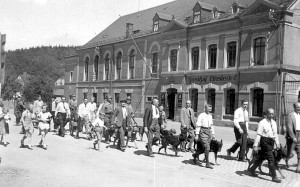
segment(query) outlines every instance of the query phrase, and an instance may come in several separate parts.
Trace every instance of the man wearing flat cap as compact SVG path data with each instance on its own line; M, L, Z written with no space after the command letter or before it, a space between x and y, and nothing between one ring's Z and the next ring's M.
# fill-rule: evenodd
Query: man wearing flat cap
M73 134L74 130L73 123L74 121L73 120L75 115L77 115L78 111L77 112L78 107L75 94L74 93L71 97L70 101L69 102L69 106L71 114L70 118L71 120L69 124L70 135L73 136L74 136Z
M131 118L130 113L126 105L126 101L125 99L120 101L121 105L122 106L117 107L112 117L112 121L114 122L116 129L116 135L117 133L116 139L118 139L117 148L123 151L125 150L124 138L125 132L130 125L130 122Z
M112 116L114 113L114 111L112 103L112 97L111 95L107 95L106 100L107 101L102 104L101 103L97 112L98 115L101 111L101 113L105 113L104 121L104 125L108 128L107 129L104 134L104 136L106 143L109 143L110 139L110 135L112 135L114 131L111 127L112 120Z

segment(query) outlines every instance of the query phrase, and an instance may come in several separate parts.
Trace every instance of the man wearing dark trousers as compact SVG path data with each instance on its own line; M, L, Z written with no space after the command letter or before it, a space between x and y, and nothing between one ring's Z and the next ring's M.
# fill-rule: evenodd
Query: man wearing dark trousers
M65 135L65 126L67 122L67 118L70 118L70 109L68 103L65 102L66 99L65 96L63 96L60 103L58 103L55 113L56 118L57 116L59 126L60 126L59 132L59 136L64 137Z
M126 100L121 100L121 106L117 107L112 117L112 122L115 122L116 131L116 139L118 139L117 148L123 151L125 150L124 137L126 129L128 128L130 124L131 116L130 112L126 106Z
M258 175L254 173L256 169L265 159L269 161L268 162L269 169L272 179L273 182L279 183L282 181L281 180L277 178L275 167L275 161L273 151L275 142L278 149L280 147L279 140L277 132L277 125L275 121L273 120L274 116L274 109L270 108L266 111L266 118L260 121L258 125L257 134L254 144L253 149L254 153L257 158L252 166L247 171L248 175L252 176L254 177ZM258 143L260 143L261 150L259 152L258 149Z
M248 129L248 122L249 120L247 108L248 104L248 102L247 100L243 100L242 102L242 106L234 111L234 130L236 141L234 145L229 149L227 151L227 156L230 156L232 152L233 154L240 146L239 159L237 160L241 161L245 161L245 157L247 141Z
M293 104L294 110L294 111L289 114L287 120L286 128L287 128L286 142L287 146L287 153L286 164L289 168L288 160L293 157L293 153L291 153L295 150L297 154L297 160L298 160L297 164L296 173L300 173L300 103L298 102Z
M153 99L152 104L150 107L146 108L143 120L145 132L147 135L148 140L148 144L146 146L148 153L150 157L154 157L152 150L152 145L157 145L156 143L160 138L160 127L158 121L159 117L158 103L159 105L158 99Z

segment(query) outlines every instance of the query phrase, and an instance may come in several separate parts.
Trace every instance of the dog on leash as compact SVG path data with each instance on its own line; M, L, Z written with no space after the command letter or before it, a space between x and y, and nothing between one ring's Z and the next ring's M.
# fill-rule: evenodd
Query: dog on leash
M246 148L245 153L246 151L245 156L246 160L250 160L248 157L248 153L250 149L253 149L254 141L254 139L252 138L247 138ZM237 159L239 157L240 151L238 151L238 153L236 157Z
M276 169L280 174L283 179L285 178L285 177L282 172L282 171L279 166L279 162L283 159L287 157L287 151L286 147L282 147L281 143L280 145L280 148L276 149L273 150L273 153L275 162L274 164ZM254 164L257 159L259 159L258 156L260 154L254 153L252 153L252 159L250 160L249 161L248 169ZM267 173L264 173L261 168L262 164L262 162L259 166L259 170L261 174L263 174L267 175Z
M215 164L218 165L217 159L217 155L221 150L223 145L223 141L218 141L214 139L212 139L210 143L210 151L208 152L213 152L214 154L215 160ZM196 163L198 158L199 161L199 155L204 153L204 146L202 142L200 141L202 140L199 140L195 143L197 143L197 148L196 153L195 153L192 155L194 159L194 163ZM205 160L206 159L202 160L205 161Z
M179 136L174 134L176 134L176 131L173 129L170 130L163 130L161 131L162 139L161 137L162 141L162 146L159 148L158 153L160 153L160 150L163 149L165 150L165 154L167 154L166 149L169 144L172 145L173 148L175 152L175 156L179 155L178 154L178 146L181 144L182 140L180 140Z

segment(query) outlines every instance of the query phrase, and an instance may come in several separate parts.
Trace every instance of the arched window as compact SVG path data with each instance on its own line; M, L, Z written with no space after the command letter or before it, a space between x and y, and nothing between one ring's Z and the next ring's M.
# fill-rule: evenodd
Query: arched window
M153 77L157 77L158 71L158 53L153 53L152 56L152 75Z
M217 44L211 44L213 45L209 45L208 50L208 68L211 69L216 69L217 59Z
M89 77L88 72L89 70L88 69L89 63L89 59L90 58L86 57L84 62L85 66L84 71L84 81L88 81L88 75Z
M96 55L94 61L94 72L93 79L94 81L98 80L98 71L99 57L100 56Z
M256 38L254 41L253 51L254 53L254 64L257 65L264 65L265 57L266 38L264 37L259 37L261 38Z
M134 79L134 68L135 62L134 64L135 58L135 51L133 50L131 50L129 56L129 79Z
M235 67L236 61L236 51L237 43L236 41L232 41L232 42L227 43L227 67Z
M122 53L120 52L118 52L116 59L116 75L115 79L118 80L122 79L121 78L121 71L122 57Z
M213 105L212 106L212 113L214 113L215 109L215 98L216 94L215 93L215 89L211 89L207 90L207 104Z
M199 68L199 47L193 47L192 50L192 70L198 70Z
M225 110L225 114L229 114L233 115L234 114L235 100L235 90L233 89L229 89L224 93L226 93L225 98L226 96L226 100L225 103L226 101Z
M110 58L108 53L105 57L105 62L104 67L105 65L104 70L105 68L104 72L105 70L104 75L104 80L109 80L110 78L109 79L110 71L110 67L109 69L110 65Z
M177 55L178 51L177 49L173 49L172 51L171 49L170 56L170 71L176 71L177 69Z
M253 92L253 97L252 110L252 114L253 116L257 116L262 117L263 115L263 110L264 94L263 89L254 89Z

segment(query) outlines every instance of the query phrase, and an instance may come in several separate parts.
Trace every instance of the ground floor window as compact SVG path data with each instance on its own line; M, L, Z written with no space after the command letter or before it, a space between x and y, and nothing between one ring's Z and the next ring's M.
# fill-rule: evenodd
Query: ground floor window
M234 89L230 89L228 90L227 90L225 94L226 94L226 98L225 102L226 102L225 110L225 114L229 114L233 115L234 114L235 100L235 91Z
M103 93L103 100L106 99L107 99L108 93Z
M262 117L263 115L263 108L264 96L263 89L254 89L253 92L253 97L252 112L252 116L257 116Z
M215 97L216 93L215 95L215 89L211 89L207 90L207 104L213 105L212 106L212 113L214 113L215 109Z
M84 95L84 99L87 99L87 93L83 93Z
M198 98L198 89L193 89L191 90L190 91L190 98L193 110L195 111L193 112L197 112Z

